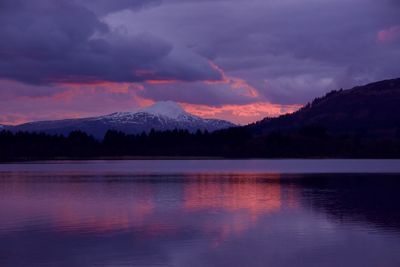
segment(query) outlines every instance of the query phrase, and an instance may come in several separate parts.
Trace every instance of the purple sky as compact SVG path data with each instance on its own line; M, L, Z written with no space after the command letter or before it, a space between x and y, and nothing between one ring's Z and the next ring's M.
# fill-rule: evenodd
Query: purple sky
M128 111L161 100L173 100L181 103L189 111L202 116L223 118L243 123L292 111L308 101L333 89L346 88L378 80L400 76L400 1L394 0L165 0L0 0L0 123L16 124L24 121L98 115L116 111Z

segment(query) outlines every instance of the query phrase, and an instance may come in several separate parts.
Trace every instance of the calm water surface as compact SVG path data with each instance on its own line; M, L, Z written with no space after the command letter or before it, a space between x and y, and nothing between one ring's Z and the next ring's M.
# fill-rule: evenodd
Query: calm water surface
M32 164L0 164L0 267L63 266L67 267L106 266L348 266L400 266L400 161L294 160L269 161L264 160L231 161L98 161L76 162L44 162Z

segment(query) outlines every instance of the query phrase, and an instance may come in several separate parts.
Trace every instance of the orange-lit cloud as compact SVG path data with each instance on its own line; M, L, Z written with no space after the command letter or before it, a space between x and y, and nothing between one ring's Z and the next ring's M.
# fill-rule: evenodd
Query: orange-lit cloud
M284 114L293 112L299 109L303 105L286 105L274 104L261 100L260 94L258 93L257 89L248 84L245 80L227 75L223 69L210 60L209 63L214 70L220 73L221 80L209 81L208 80L201 82L204 86L216 86L221 85L226 89L225 94L235 96L235 99L241 99L245 98L252 103L244 104L224 104L220 105L198 104L193 104L183 101L179 101L186 111L204 118L210 118L225 119L240 124L247 124L264 118L265 117L275 117ZM190 88L193 85L174 80L151 80L146 83L156 86L161 86L171 84L175 84L178 86L186 86ZM213 93L222 93L216 87ZM162 89L171 91L170 87ZM212 91L211 89L206 92Z
M227 75L223 69L211 61L209 61L209 65L215 72L219 74L220 79L213 80L191 81L186 81L170 79L148 79L143 83L144 89L140 94L144 97L152 99L163 100L172 100L178 102L194 103L207 105L228 104L241 104L259 101L261 97L257 89L251 85L244 79Z
M11 90L0 92L6 101L0 101L0 123L14 125L31 121L89 117L103 115L120 111L134 111L139 108L153 104L155 97L141 93L147 90L146 86L149 85L163 89L159 92L165 92L165 97L177 95L180 97L179 92L163 86L176 84L181 87L191 86L192 84L174 80L150 80L144 83L116 83L104 81L99 81L81 84L65 82L59 84L55 87L42 89L12 82L4 83L11 88L16 88L15 92ZM211 66L221 74L222 79L218 81L207 81L197 82L198 87L192 90L195 96L190 98L202 98L200 102L208 102L208 95L214 95L218 99L238 104L215 104L211 102L202 104L190 104L193 99L186 99L179 101L185 110L200 117L224 119L240 124L245 124L259 120L265 117L273 117L292 112L298 109L301 105L286 105L272 104L261 100L257 90L251 86L245 81L239 78L227 76L221 68L210 61ZM208 86L207 90L202 91L203 86ZM245 104L241 103L244 99Z
M66 83L58 85L58 87L54 89L54 93L38 95L17 95L0 104L0 124L15 125L31 121L44 120L53 120L71 118L79 118L103 115L119 111L132 111L140 107L150 105L155 101L141 97L136 92L143 90L143 86L139 84L125 83L118 83L99 82L90 84L78 84Z
M221 80L213 81L206 81L203 83L208 84L229 84L231 89L236 90L242 90L242 94L245 96L255 98L259 97L259 94L257 90L246 82L245 80L239 78L233 77L226 75L223 69L213 62L209 60L210 66L218 72L219 72L222 78Z
M171 84L180 82L177 80L147 80L146 83L154 85Z
M198 105L182 103L182 105L186 111L194 114L201 117L208 118L215 118L224 119L240 124L245 124L257 121L266 117L276 117L284 114L291 113L299 109L303 105L287 105L273 104L266 102L257 102L259 103L254 103L242 105L224 105L217 107L210 106L204 105Z

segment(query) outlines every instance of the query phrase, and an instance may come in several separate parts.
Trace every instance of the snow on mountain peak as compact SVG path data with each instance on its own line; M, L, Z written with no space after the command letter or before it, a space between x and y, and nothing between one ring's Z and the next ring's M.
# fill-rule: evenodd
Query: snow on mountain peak
M138 110L138 112L149 113L149 114L158 115L162 115L171 118L176 119L183 116L186 116L191 115L185 111L178 103L171 101L159 101L161 102L157 102L152 105Z

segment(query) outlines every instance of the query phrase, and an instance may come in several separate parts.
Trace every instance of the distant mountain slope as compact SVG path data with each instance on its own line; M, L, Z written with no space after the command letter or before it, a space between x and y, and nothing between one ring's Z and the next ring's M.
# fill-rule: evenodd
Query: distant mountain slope
M392 136L400 134L400 79L392 79L369 84L364 86L358 86L348 90L333 91L321 98L317 98L312 102L293 114L285 115L275 118L268 118L246 127L254 133L259 134L267 133L277 131L289 131L298 129L307 126L323 126L328 132L336 134L352 134L368 136Z
M51 134L67 134L75 130L80 130L101 139L108 130L116 130L131 134L136 133L148 132L152 129L159 130L185 129L193 132L197 130L203 130L214 131L235 126L234 124L224 120L208 119L204 119L186 112L176 103L169 101L164 102L157 102L152 106L141 109L135 112L119 112L103 116L89 118L46 121L32 122L14 126L5 127L5 129L15 132L19 131L38 132L43 132Z

